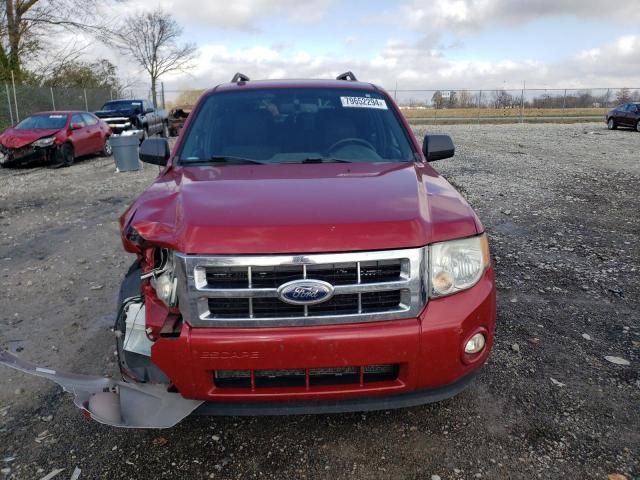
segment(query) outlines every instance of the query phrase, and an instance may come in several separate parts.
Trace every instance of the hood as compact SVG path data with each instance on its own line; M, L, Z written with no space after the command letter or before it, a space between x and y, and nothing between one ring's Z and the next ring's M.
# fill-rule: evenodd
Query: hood
M8 148L16 149L30 144L39 139L55 135L61 129L21 129L9 128L0 135L0 143Z
M119 110L102 110L94 112L95 115L100 118L119 117L129 117L134 116L140 112L136 109L123 109Z
M202 167L175 167L157 179L155 183L137 199L120 220L123 227L130 225L146 240L186 253L214 254L306 253L373 250L416 247L437 241L473 235L481 228L474 213L457 191L430 167L411 164L335 164L286 165Z

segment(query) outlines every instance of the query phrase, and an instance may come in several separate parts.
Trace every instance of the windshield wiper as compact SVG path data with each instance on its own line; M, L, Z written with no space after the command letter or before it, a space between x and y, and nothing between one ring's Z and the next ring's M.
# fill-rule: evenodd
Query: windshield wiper
M248 164L258 164L263 165L268 163L259 160L242 157L234 156L218 155L214 155L205 160L200 159L196 160L184 160L184 163L188 165L198 164L221 163Z
M303 159L287 162L282 163L353 163L349 160L329 157L309 157Z

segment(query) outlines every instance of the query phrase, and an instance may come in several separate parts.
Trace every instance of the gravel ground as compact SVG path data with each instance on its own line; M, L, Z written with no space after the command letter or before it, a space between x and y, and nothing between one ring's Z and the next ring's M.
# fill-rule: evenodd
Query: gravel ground
M117 430L84 420L67 395L48 382L0 367L0 479L38 479L57 469L65 469L54 478L70 478L76 466L82 471L80 479L205 478L395 478L424 479L523 478L605 478L616 472L630 479L640 477L640 324L638 302L640 286L639 210L640 134L629 131L607 131L600 124L542 125L462 125L433 128L451 133L459 149L455 159L438 162L436 168L463 193L481 217L489 233L497 270L499 322L494 353L474 385L456 398L435 405L387 412L315 416L240 418L190 417L171 430ZM111 327L119 279L132 259L120 250L116 217L158 172L153 166L137 173L115 174L111 159L84 160L67 169L51 170L42 167L0 170L0 346L41 364L61 369L90 373L115 373ZM629 364L614 364L604 357L619 357Z

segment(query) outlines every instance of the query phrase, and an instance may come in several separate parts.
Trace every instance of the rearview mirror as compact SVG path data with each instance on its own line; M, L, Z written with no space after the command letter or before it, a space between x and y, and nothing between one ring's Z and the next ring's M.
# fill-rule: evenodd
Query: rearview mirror
M452 140L449 135L438 135L428 134L424 136L423 148L423 152L427 161L430 162L453 157L455 153L455 148Z
M139 153L139 157L142 162L162 166L166 166L168 160L170 156L170 149L168 141L163 138L148 138L141 145Z

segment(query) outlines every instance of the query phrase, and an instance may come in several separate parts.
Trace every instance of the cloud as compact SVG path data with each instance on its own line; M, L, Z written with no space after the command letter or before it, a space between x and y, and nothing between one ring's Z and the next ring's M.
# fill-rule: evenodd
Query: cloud
M605 6L601 0L413 0L395 9L400 16L402 24L419 31L440 30L455 32L471 31L496 25L520 25L547 17L567 16L583 19L612 20L623 23L637 23L640 19L640 7L636 0L621 1Z
M351 70L362 80L378 84L389 90L415 90L402 95L431 96L428 92L421 93L417 90L444 89L520 89L524 80L529 88L541 88L640 87L640 36L631 35L618 38L609 43L554 63L545 63L533 60L504 59L499 61L449 59L436 49L425 50L414 44L393 40L388 41L378 53L368 58L360 58L356 56L313 55L303 50L282 50L266 47L256 47L247 49L235 48L220 44L202 46L197 67L188 75L177 75L165 78L167 90L214 87L218 83L228 82L236 71L241 71L253 79L288 78L333 78L340 72Z
M574 58L568 61L565 68L572 71L575 76L582 79L582 81L600 86L623 86L638 87L640 83L640 35L625 35L605 45L579 52Z
M165 10L174 14L179 21L189 24L197 24L215 28L227 28L248 31L258 30L260 21L266 21L279 17L298 23L312 23L321 19L324 15L332 0L309 0L302 2L298 0L232 0L228 1L176 0L161 0L157 3L144 0L129 0L127 8L135 11L154 9L159 6Z

